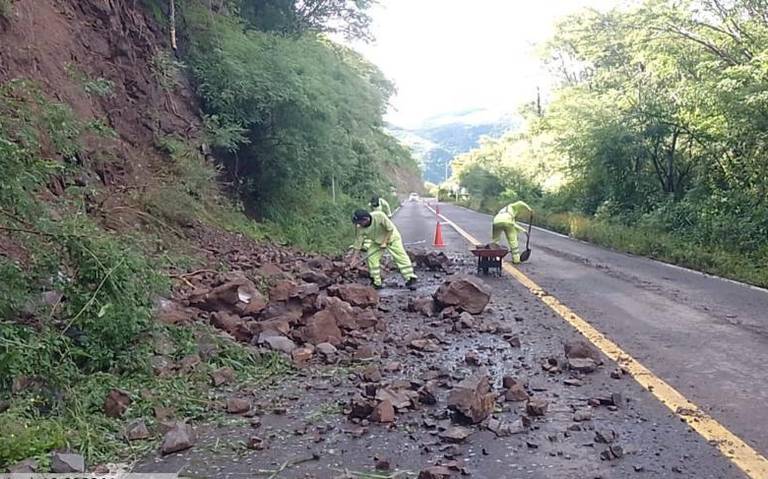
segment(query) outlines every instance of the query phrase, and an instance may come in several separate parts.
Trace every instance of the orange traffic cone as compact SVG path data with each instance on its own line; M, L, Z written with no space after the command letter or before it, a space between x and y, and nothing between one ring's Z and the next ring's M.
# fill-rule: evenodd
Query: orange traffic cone
M436 223L436 227L434 241L434 247L436 247L440 248L445 246L444 241L443 243L441 224L439 221Z

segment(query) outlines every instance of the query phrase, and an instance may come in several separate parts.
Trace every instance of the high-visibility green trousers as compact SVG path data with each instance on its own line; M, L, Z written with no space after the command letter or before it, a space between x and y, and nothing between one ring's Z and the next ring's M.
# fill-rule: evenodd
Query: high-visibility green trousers
M397 239L388 244L387 248L382 248L380 245L372 244L368 254L367 264L369 269L369 274L375 286L381 286L382 282L380 264L382 258L385 251L389 251L393 259L401 274L406 281L412 278L416 278L411 260L405 250L401 239Z
M520 263L520 259L518 239L518 232L520 228L514 223L503 222L501 223L493 223L492 230L492 243L499 243L502 233L505 235L512 255L512 260L515 264Z

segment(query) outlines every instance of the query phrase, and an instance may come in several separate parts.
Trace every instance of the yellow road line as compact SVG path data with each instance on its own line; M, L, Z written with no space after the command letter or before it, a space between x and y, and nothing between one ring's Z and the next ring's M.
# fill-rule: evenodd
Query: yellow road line
M667 383L656 375L553 296L549 294L524 274L510 264L505 262L502 268L583 335L607 356L627 370L633 378L711 444L719 449L721 453L738 467L751 479L768 479L768 460L762 455ZM469 242L479 246L479 241L455 223L441 214L441 218Z

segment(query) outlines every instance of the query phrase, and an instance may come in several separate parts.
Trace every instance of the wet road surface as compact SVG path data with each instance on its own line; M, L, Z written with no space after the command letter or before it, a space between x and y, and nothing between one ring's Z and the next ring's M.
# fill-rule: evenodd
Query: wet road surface
M243 477L356 479L416 477L425 467L450 463L476 478L597 479L672 478L742 479L748 477L629 376L613 377L617 365L608 360L593 373L582 374L564 369L549 370L543 365L564 361L564 343L580 335L525 288L507 276L483 279L492 296L488 309L473 319L475 326L468 327L440 315L426 317L407 308L410 299L431 295L445 279L446 274L418 269L420 280L416 293L402 287L402 278L391 268L386 273L377 316L387 327L355 336L374 351L373 357L364 361L352 359L353 345L337 364L323 364L320 360L267 388L238 385L212 391L212 398L219 402L230 395L251 395L259 426L253 427L249 419L230 415L213 424L195 424L199 439L194 448L177 454L148 456L133 472L181 472L183 476L235 478ZM496 392L501 390L502 376L512 376L525 385L530 396L549 402L545 416L533 418L531 426L510 436L498 436L489 429L488 420L468 427L472 435L458 444L448 444L438 436L455 424L446 408L448 393L464 378L487 373ZM368 389L425 384L435 381L435 404L416 404L397 411L395 421L387 425L347 418L351 400ZM421 202L407 202L394 217L409 251L431 249L437 219ZM450 227L443 227L444 251L454 259L453 271L473 274L474 266L466 241ZM498 399L491 418L507 424L518 424L526 414L525 403ZM374 385L365 379L364 371L373 365L380 366L383 378ZM414 350L410 345L415 338L426 338L437 346L431 351ZM254 434L264 440L265 448L255 451L245 446ZM467 213L479 235L482 239L483 217ZM543 252L537 248L529 268L543 266ZM519 346L504 338L511 334L519 337ZM387 462L390 468L376 471L376 463ZM598 439L602 436L616 437L610 445ZM467 363L467 354L473 354L478 364ZM401 364L397 369L389 368L393 361ZM462 477L455 468L450 477Z
M522 272L577 313L742 439L764 455L768 452L768 430L765 417L768 412L768 295L767 291L598 247L537 228L532 235L532 259L519 268ZM490 241L490 216L452 205L440 204L440 212L482 242ZM524 244L524 235L520 236L520 245Z

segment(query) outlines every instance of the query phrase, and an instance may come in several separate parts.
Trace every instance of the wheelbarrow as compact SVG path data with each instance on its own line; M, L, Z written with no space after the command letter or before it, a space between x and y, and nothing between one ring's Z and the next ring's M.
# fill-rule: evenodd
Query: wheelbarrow
M501 276L502 272L502 260L510 251L506 248L501 246L487 245L483 247L477 247L469 251L477 258L477 275L490 275Z

